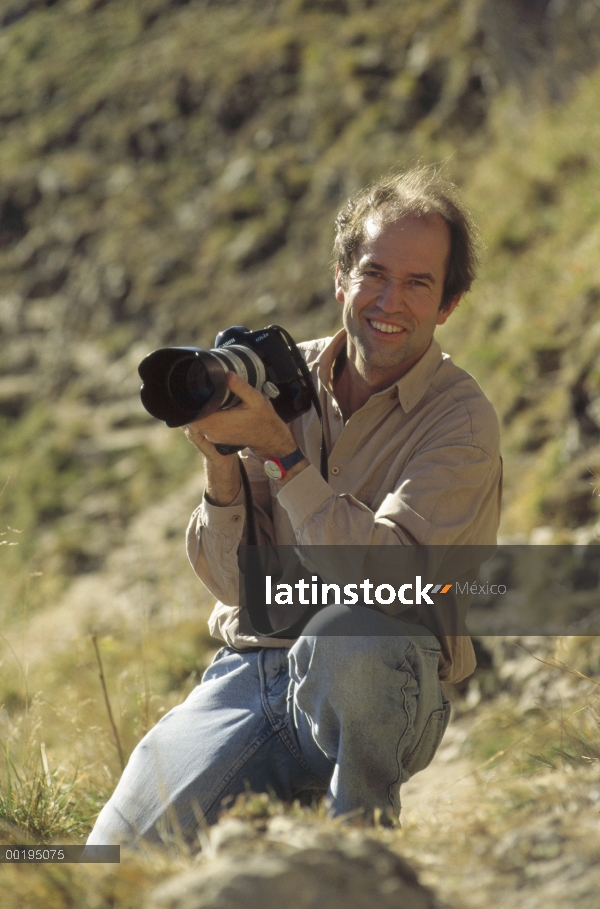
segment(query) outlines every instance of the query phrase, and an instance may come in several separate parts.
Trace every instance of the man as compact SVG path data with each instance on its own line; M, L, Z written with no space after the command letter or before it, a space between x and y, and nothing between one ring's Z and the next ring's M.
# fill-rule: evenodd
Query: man
M378 183L351 200L337 219L335 295L342 308L343 329L334 337L301 345L321 399L330 469L329 483L318 473L320 429L314 410L286 426L265 397L231 373L226 382L242 403L230 411L219 411L184 428L205 459L206 493L188 528L188 552L196 573L219 600L208 625L226 644L188 700L165 716L137 747L112 798L101 814L89 843L131 842L140 835L157 841L174 833L193 843L199 823L216 821L223 802L245 791L267 791L286 801L305 791L324 791L331 814L398 821L400 784L431 761L449 720L449 706L439 680L459 681L471 673L475 664L470 638L461 633L436 636L421 625L363 607L326 606L309 623L297 641L257 637L240 628L237 550L244 536L245 515L238 456L219 456L214 443L243 445L261 536L277 544L384 546L494 544L499 519L501 476L498 424L493 409L474 380L443 354L433 337L436 326L446 322L473 281L476 260L471 226L453 187L425 168ZM278 480L265 476L264 461L276 461Z

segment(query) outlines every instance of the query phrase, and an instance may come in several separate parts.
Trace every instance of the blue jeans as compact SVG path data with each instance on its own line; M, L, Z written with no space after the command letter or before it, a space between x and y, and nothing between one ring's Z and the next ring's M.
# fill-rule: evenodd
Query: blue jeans
M200 824L216 822L224 801L244 792L270 792L283 801L291 801L302 793L325 792L331 815L357 814L372 822L375 808L393 823L400 817L400 785L431 761L447 726L450 709L438 679L439 641L420 626L410 625L363 607L328 606L316 615L292 648L259 648L241 653L224 646L186 701L166 714L135 748L116 790L100 814L88 844L132 844L140 837L159 843L174 834L192 844Z

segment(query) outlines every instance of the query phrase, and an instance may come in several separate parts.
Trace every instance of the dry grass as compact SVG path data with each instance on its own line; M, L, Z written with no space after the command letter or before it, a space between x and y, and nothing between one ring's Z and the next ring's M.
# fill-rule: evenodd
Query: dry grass
M415 162L447 160L447 175L460 181L489 244L481 280L441 333L442 344L480 381L502 418L506 469L505 532L526 533L543 522L566 534L597 519L598 434L580 424L582 400L599 420L600 170L597 72L584 80L568 104L527 115L512 88L493 95L482 131L451 132L441 119L470 77L473 50L457 23L457 5L386 2L344 17L284 2L267 22L246 8L143 2L93 4L87 0L67 0L33 11L2 35L0 176L26 196L31 184L44 188L39 202L24 210L40 247L13 244L0 252L7 354L18 380L39 360L36 392L26 395L21 414L0 416L2 623L0 646L0 839L84 838L133 747L149 727L196 684L215 644L207 636L203 609L169 618L166 601L176 610L198 601L176 575L190 569L174 559L163 538L183 529L179 515L142 512L198 470L189 447L139 415L136 364L148 348L163 343L210 343L225 318L257 326L280 320L300 339L327 333L337 324L328 265L333 214L347 193L380 174ZM600 672L599 639L565 639L522 684L505 676L456 721L455 759L470 783L465 797L396 833L374 831L420 864L443 895L458 905L528 906L537 887L541 905L553 906L536 874L560 878L559 855L574 863L594 847L600 753L596 678ZM158 881L190 865L188 855L126 856L120 867L1 867L2 909L133 908ZM409 131L399 121L420 81L403 66L407 50L419 47L451 68L442 105ZM263 796L246 796L231 806L230 815L260 826L278 812L323 825L322 807L282 806ZM56 246L69 267L63 296L26 297L33 252L43 265ZM236 80L248 76L262 84L259 108L236 130L222 130L214 112L234 97ZM94 579L99 589L94 627L102 657L104 691L88 630L71 633L77 609L85 610ZM277 82L268 67L280 64L296 40L300 48L300 70ZM154 554L135 577L127 533L138 520L138 544ZM54 627L27 641L32 619L59 607ZM183 62L193 110L176 109ZM374 51L393 72L382 80L367 68ZM28 329L10 334L13 300ZM576 882L556 896L556 906L574 904ZM59 344L44 319L60 325L64 302L66 330ZM80 123L80 136L68 148L70 128ZM541 828L560 831L554 840L544 840ZM142 609L128 593L137 584ZM72 580L73 600L61 599ZM110 562L121 547L126 558Z
M83 795L78 793L78 777L76 771L70 778L56 768L50 769L44 743L41 741L38 754L32 750L21 767L17 767L10 754L9 745L3 745L5 765L0 793L0 819L9 829L15 828L30 841L50 842L60 837L68 840L80 838L87 828L88 816Z

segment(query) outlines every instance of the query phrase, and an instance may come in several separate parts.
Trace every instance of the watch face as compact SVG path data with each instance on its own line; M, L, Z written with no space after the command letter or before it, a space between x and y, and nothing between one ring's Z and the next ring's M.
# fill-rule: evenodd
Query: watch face
M284 474L284 472L276 461L272 460L268 460L264 462L264 468L267 475L271 478L277 480L281 479Z

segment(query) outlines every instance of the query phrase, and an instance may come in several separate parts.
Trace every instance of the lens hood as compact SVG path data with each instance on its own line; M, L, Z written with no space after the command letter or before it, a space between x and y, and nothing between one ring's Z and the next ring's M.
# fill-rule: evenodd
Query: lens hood
M225 380L226 372L221 362L208 351L193 347L172 347L159 349L146 356L139 366L138 371L143 383L140 393L142 404L151 415L163 421L170 427L178 427L210 414L218 409L227 391ZM190 383L190 377L196 378L196 383ZM202 380L197 379L200 373Z

